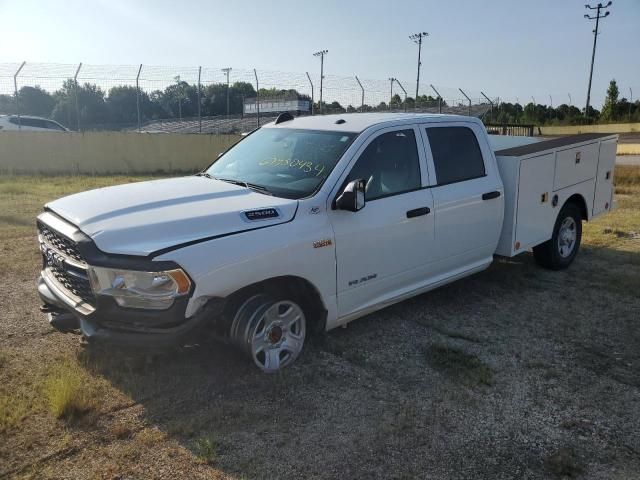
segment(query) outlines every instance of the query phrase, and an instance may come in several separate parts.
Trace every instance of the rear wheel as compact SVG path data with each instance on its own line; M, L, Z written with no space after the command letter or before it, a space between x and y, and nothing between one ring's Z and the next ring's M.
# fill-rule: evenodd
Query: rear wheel
M568 203L563 206L559 213L555 223L552 238L548 241L533 248L534 257L537 263L546 268L554 270L566 269L573 261L578 252L581 243L582 225L582 217L580 209L575 203Z
M253 361L258 368L267 373L273 373L293 363L300 354L304 344L306 329L306 319L304 311L297 301L291 298L278 298L265 294L257 294L246 299L238 308L231 324L230 338L232 342L242 349Z

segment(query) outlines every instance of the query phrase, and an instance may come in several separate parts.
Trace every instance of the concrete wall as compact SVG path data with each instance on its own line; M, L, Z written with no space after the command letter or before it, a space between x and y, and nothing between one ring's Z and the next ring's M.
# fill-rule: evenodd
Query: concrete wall
M636 143L618 143L617 148L617 155L640 155L640 144Z
M237 135L183 134L151 134L127 132L90 132L84 133L28 132L6 131L0 133L0 172L5 174L9 173L48 174L79 174L148 173L163 171L168 172L191 172L201 170L213 161L219 153L225 150L241 138Z
M567 135L585 133L617 133L640 132L640 123L627 123L623 124L611 124L593 125L571 126L546 126L540 127L541 135Z

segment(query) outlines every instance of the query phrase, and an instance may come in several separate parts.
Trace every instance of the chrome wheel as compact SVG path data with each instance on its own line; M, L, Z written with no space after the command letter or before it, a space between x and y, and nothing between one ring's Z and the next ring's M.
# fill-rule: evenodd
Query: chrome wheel
M558 251L561 257L566 258L570 256L575 248L577 237L577 228L575 220L571 217L566 217L563 221L560 227L558 235Z
M292 363L302 351L305 336L306 322L305 316L301 307L293 301L287 300L274 301L265 295L258 295L248 299L239 309L232 323L231 332L231 340L241 347L246 353L250 355L256 365L265 372L275 372Z

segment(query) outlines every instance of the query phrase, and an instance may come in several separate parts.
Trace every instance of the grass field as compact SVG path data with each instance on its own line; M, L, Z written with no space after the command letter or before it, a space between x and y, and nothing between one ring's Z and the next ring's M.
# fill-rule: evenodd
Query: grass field
M298 363L277 375L262 375L231 348L212 343L151 358L114 351L85 350L76 336L53 332L39 312L35 284L40 264L33 221L45 202L75 191L143 179L139 177L0 177L0 269L3 294L0 298L0 478L492 478L640 478L640 167L616 167L616 211L585 225L582 251L569 271L551 272L536 267L530 254L497 262L487 271L371 315L329 334L306 349Z

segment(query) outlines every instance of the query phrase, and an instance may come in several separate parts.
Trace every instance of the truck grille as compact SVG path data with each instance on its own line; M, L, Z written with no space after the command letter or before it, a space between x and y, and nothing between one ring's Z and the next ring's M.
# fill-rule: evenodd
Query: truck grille
M92 304L94 303L95 298L88 278L86 272L72 268L61 268L56 265L47 264L47 266L56 280L66 289L87 303Z
M39 222L38 225L39 232L43 240L61 253L66 255L78 261L84 263L84 259L78 250L76 243L63 236Z
M85 261L78 249L76 242L67 238L39 221L38 226L40 237L44 268L48 270L59 285L72 294L91 306L95 305L95 297L91 288Z

